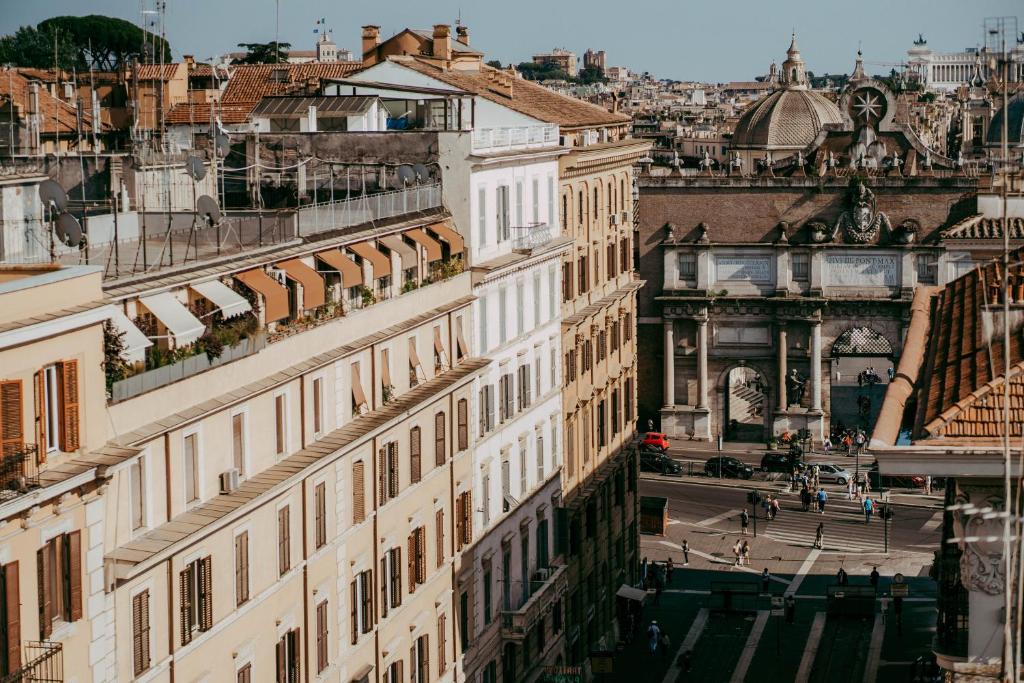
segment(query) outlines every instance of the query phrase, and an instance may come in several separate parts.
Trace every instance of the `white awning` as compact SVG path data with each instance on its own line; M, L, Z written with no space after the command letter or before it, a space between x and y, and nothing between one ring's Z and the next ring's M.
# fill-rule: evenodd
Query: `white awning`
M169 292L158 294L140 298L139 302L155 316L166 328L177 346L184 346L196 341L203 333L206 326L197 318Z
M153 344L137 326L120 310L115 310L111 317L111 321L117 331L124 334L123 341L125 347L123 359L128 362L143 362L145 358L145 349Z
M626 584L622 584L615 595L630 600L638 601L642 603L646 599L647 595L646 591L629 586Z
M194 291L215 304L226 319L243 314L252 310L250 303L242 296L218 280L211 280L205 282L189 285Z

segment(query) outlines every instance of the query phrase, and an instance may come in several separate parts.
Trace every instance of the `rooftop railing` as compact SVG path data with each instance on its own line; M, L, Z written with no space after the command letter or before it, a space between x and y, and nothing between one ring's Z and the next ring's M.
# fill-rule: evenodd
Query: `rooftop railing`
M554 235L549 225L545 223L539 223L537 224L519 227L512 227L513 235L513 250L520 251L531 251L544 245L552 240Z
M526 148L545 147L557 145L559 141L558 126L554 124L540 124L538 125L485 128L474 129L472 136L472 151L477 152L494 152Z
M331 202L323 202L306 206L298 211L298 231L303 235L310 235L394 217L414 212L438 208L442 205L440 183L416 185L397 190Z

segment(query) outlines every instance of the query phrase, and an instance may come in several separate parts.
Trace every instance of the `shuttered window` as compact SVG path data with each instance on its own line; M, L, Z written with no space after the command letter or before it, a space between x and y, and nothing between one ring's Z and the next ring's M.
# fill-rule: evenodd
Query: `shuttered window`
M352 476L353 504L353 524L359 524L365 520L365 467L363 461L358 461L353 464Z
M250 662L238 669L236 676L236 683L252 683L252 668Z
M150 627L149 604L149 590L144 590L132 598L132 626L133 648L133 675L138 676L150 668Z
M234 468L238 470L240 476L245 476L245 440L246 436L245 431L245 413L237 413L232 416L232 448L233 464Z
M290 568L290 506L287 505L278 510L278 554L279 574L284 575Z
M446 458L446 412L440 412L435 415L435 425L434 429L435 439L435 465L440 466L445 464Z
M398 446L397 442L391 442L386 445L387 456L388 494L388 499L397 497L399 492L399 473Z
M82 590L81 541L80 530L59 535L49 541L37 551L37 569L39 604L40 640L47 640L56 621L72 622L82 618Z
M326 499L326 484L322 482L316 485L314 492L315 516L315 547L318 549L324 546L327 542L327 522Z
M457 404L457 447L459 451L465 451L468 447L468 399L460 399Z
M415 559L415 570L417 583L425 583L427 575L426 548L426 528L421 526L414 531L415 545L416 554Z
M284 394L275 396L275 439L276 454L281 455L286 452L287 442L287 428L286 397Z
M194 433L184 436L184 451L183 456L184 460L185 502L190 503L196 502L199 497L199 474L198 451L198 434Z
M73 360L58 363L61 427L60 451L67 453L76 451L80 445L79 406L79 394L78 361Z
M418 483L421 479L421 430L418 426L410 429L410 459L411 483Z
M235 536L235 579L236 605L241 605L248 601L249 597L249 551L248 532L244 531Z
M21 451L24 443L23 420L23 393L21 380L7 380L0 382L0 453L4 456L13 455ZM40 453L45 450L44 441L40 441L39 446Z
M329 638L328 615L328 604L325 599L316 606L316 642L317 664L317 673L324 671L327 667L329 662Z
M457 550L472 542L472 495L471 491L467 491L460 494L456 501L456 508Z
M181 644L185 645L192 641L195 630L204 631L209 630L213 626L212 601L212 560L210 555L189 563L179 574L180 617L181 627Z
M275 655L276 665L276 683L298 683L300 679L300 664L301 648L300 629L296 628L285 633L277 643Z
M425 634L417 638L410 652L410 660L411 670L410 683L429 683L430 678L429 655L429 635Z
M145 500L143 482L143 467L141 458L138 458L129 465L129 478L130 490L129 494L131 507L131 519L132 529L135 530L142 528L145 524Z
M320 378L314 378L312 385L312 390L313 430L315 435L321 434L323 429L323 380Z
M446 615L442 614L438 616L437 630L438 652L438 673L439 677L444 674L447 668L446 635Z
M387 597L389 598L383 602L389 603L391 608L395 608L401 605L403 596L402 589L402 560L400 547L396 547L388 551L389 572L381 577L381 583L386 586L389 593Z
M373 586L372 572L368 570L363 572L359 575L360 597L361 629L363 633L369 633L373 626L373 603L372 584Z
M435 514L435 543L436 567L440 568L444 565L445 558L444 509L438 509Z
M21 618L20 605L19 562L13 561L0 567L0 616L3 639L0 645L7 667L4 671L9 673L18 669L21 665L21 641L20 622Z

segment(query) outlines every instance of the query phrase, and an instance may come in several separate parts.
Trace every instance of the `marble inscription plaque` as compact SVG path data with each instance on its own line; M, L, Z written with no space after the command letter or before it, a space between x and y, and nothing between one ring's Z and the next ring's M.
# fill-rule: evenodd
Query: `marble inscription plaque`
M849 255L829 254L825 256L823 282L825 286L852 287L874 286L881 287L893 287L899 285L900 279L898 256L892 255Z
M720 282L729 281L772 282L772 272L771 257L767 256L760 257L741 257L719 256L715 258L716 272L716 280Z

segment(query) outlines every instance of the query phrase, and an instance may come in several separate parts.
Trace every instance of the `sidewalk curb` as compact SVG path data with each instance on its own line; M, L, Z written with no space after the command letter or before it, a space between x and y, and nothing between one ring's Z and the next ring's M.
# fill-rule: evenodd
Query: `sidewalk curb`
M733 483L729 480L725 480L721 483L714 483L699 478L675 477L652 474L640 474L640 481L646 480L664 482L674 482L712 487L748 490L754 489L787 495L796 495L789 491L782 492L778 490L782 484L772 485L768 482L749 480L741 480L746 483ZM903 507L914 507L940 509L944 506L941 501L915 502L890 501L890 504Z

